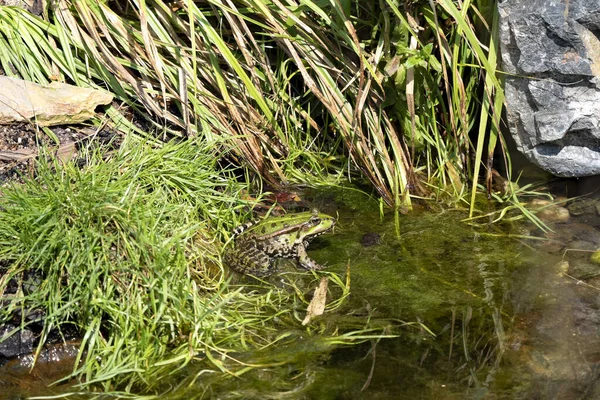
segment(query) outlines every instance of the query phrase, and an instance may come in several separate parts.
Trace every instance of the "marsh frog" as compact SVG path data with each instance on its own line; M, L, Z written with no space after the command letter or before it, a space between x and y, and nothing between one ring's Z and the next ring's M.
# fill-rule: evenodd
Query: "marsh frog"
M317 270L323 268L307 256L306 249L310 240L332 229L336 221L332 216L316 212L310 212L288 214L283 216L270 218L260 221L253 221L235 228L233 232L234 240L231 247L225 252L224 261L231 268L241 273L253 275L258 277L270 275L275 272L276 268L274 258L297 258L299 266L307 270Z

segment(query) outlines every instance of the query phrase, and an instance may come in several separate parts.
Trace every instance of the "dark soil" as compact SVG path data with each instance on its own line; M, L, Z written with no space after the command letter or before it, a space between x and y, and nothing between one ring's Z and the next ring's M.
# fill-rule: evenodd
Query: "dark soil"
M20 181L26 176L34 176L34 166L40 152L45 153L57 158L63 162L79 158L82 146L89 145L107 145L111 148L119 147L120 139L114 132L105 129L98 131L94 128L82 126L60 126L49 128L55 137L53 138L32 124L20 123L8 125L0 125L0 185L9 181Z

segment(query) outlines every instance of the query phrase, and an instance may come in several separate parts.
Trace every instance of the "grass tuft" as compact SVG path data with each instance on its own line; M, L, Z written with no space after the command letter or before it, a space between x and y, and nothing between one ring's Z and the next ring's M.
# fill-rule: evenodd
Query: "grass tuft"
M215 149L215 144L202 141L170 143L158 148L130 137L118 151L107 156L91 151L84 166L74 162L63 164L46 160L39 163L35 178L0 190L0 264L4 266L0 284L4 305L0 310L0 323L14 322L15 315L20 316L20 327L41 326L40 350L51 331L75 327L82 337L80 351L71 376L88 389L117 390L135 393L159 393L172 384L173 376L190 364L223 376L244 374L249 370L284 365L287 361L255 352L306 337L327 348L368 340L375 335L362 318L356 318L353 324L301 327L306 305L302 292L293 283L289 289L275 288L268 284L230 286L220 262L221 243L225 241L244 203L239 197L246 185L237 181L227 170L216 171L221 155ZM326 310L333 312L348 294L347 284L334 274L330 274L332 301Z

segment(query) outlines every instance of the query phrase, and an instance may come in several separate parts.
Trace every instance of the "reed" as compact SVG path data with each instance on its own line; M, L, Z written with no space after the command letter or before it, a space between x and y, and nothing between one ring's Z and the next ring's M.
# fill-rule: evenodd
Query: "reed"
M480 175L485 177L489 193L494 149L502 142L499 129L503 92L497 73L497 18L494 0L463 1L460 8L451 0L404 2L385 0L370 2L335 2L262 0L239 0L168 3L161 0L110 2L56 0L51 4L46 20L9 7L0 8L0 62L5 72L43 83L53 79L109 90L126 106L145 116L160 132L188 137L229 138L234 141L234 160L251 168L272 184L287 182L317 183L328 176L365 177L389 207L410 207L411 197L449 194L457 200L471 192L470 206L473 213ZM117 127L126 121L115 107L107 112Z

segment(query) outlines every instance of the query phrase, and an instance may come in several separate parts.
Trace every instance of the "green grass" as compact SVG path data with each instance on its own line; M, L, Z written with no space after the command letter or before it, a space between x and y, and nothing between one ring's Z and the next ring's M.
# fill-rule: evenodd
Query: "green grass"
M253 204L239 199L248 184L238 182L231 173L217 165L225 150L222 142L186 141L155 147L130 136L118 151L103 155L98 151L89 151L87 165L65 164L44 160L39 163L35 178L0 189L0 265L6 266L0 278L0 294L4 294L4 305L0 311L0 323L11 321L20 311L22 328L34 323L44 324L40 349L49 332L71 326L81 333L82 341L79 356L83 362L75 364L72 376L87 389L133 393L161 393L181 368L191 363L222 377L244 374L255 368L267 368L287 363L274 353L268 357L268 349L297 341L298 334L311 339L325 349L366 340L383 330L373 328L362 318L349 319L352 323L300 326L308 303L303 292L315 286L318 278L307 274L311 283L302 290L289 280L289 289L249 282L240 286L231 285L220 261L221 248L231 229ZM347 283L333 273L329 275L332 299L327 309L333 316L349 292ZM7 291L11 279L19 285L15 293ZM37 310L43 310L43 314L32 320L26 316Z

